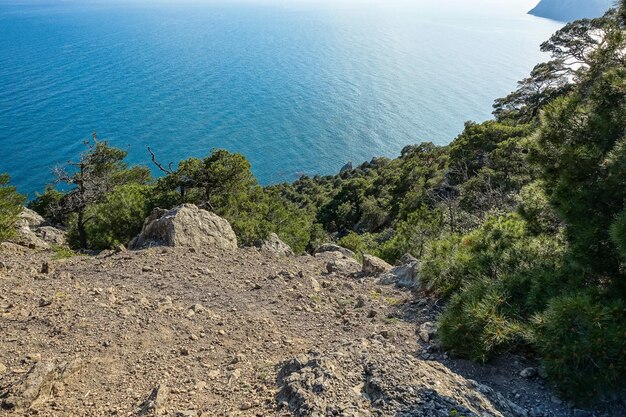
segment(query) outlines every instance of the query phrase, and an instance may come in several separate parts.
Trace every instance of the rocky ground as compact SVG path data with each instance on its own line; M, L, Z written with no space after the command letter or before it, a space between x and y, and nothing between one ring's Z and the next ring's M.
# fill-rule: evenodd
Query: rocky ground
M359 264L333 251L305 257L274 256L256 249L238 249L234 251L157 248L54 260L54 251L30 249L3 243L0 256L0 415L81 416L443 416L626 416L623 405L618 399L596 411L582 411L556 398L533 363L512 356L486 368L450 357L438 348L433 323L441 306L424 294L359 274Z

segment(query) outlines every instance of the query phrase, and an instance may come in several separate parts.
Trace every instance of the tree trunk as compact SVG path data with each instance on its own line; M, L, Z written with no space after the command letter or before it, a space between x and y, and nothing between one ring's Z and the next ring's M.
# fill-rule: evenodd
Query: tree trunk
M79 242L80 246L83 250L87 248L87 236L85 228L84 211L80 210L78 213L77 226L79 238Z

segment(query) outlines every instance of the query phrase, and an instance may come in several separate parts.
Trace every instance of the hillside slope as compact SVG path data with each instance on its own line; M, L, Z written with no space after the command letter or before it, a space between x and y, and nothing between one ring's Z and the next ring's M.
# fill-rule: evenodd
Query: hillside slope
M555 20L564 21L571 21L583 18L593 18L602 16L608 9L615 5L615 0L541 0L539 4L528 13L539 17L543 17Z
M573 411L555 399L541 378L526 379L518 374L532 363L518 357L504 359L504 365L483 367L449 357L430 340L427 322L433 321L439 309L433 299L358 275L359 264L345 258L342 271L327 273L327 264L342 260L332 253L300 257L274 257L251 248L228 252L165 248L77 257L58 261L51 260L52 252L37 252L9 244L1 244L0 273L0 415L17 416L36 413L47 416L163 415L174 416L328 416L472 416L573 415Z

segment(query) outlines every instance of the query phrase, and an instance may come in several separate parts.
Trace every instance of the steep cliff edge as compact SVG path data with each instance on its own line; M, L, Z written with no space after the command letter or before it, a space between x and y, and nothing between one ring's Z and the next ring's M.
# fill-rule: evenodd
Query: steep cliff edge
M583 18L593 18L601 16L610 8L615 4L615 0L541 0L539 4L528 13L537 16L565 22L571 21Z

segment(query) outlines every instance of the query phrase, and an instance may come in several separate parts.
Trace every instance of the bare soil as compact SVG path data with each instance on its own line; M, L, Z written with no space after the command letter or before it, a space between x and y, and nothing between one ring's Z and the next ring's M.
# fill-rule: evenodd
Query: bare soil
M390 285L379 285L374 277L361 277L354 269L327 273L327 263L336 259L336 254L328 253L313 257L275 257L251 248L230 252L164 248L53 260L54 252L29 250L13 245L3 245L0 258L0 416L126 416L149 415L186 416L518 416L626 416L619 399L591 411L582 411L560 400L540 376L523 378L519 371L537 365L523 358L509 357L491 365L481 366L451 357L437 347L436 339L426 342L418 336L424 322L435 322L441 305L424 295Z

